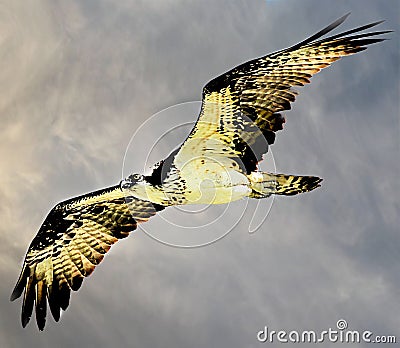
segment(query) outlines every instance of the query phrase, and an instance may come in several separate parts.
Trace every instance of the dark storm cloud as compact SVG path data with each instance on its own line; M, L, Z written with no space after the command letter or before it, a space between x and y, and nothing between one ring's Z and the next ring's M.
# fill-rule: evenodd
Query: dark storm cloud
M119 1L62 1L3 5L0 12L1 42L1 147L0 217L2 222L0 237L0 268L3 279L0 289L0 347L38 346L45 347L93 346L100 347L252 347L257 345L256 334L265 324L275 329L333 329L338 319L345 318L352 329L368 329L377 334L396 334L400 340L398 289L400 239L398 233L399 122L398 85L399 77L398 4L396 0L374 1L283 1ZM124 150L133 132L154 113L172 104L200 99L202 86L211 78L246 60L292 45L351 10L351 15L343 25L343 30L381 19L388 20L382 27L396 30L389 40L355 56L343 59L313 78L312 84L303 88L273 149L278 172L317 175L324 178L323 187L302 197L277 199L266 222L254 235L248 235L249 213L227 238L205 248L186 250L166 247L153 241L139 230L127 240L114 246L104 262L71 299L71 306L57 325L50 318L45 332L39 334L33 322L24 331L19 324L20 302L10 303L8 299L17 277L23 254L47 212L56 202L74 195L119 182ZM223 233L229 217L216 228ZM141 170L143 164L139 163L131 170Z

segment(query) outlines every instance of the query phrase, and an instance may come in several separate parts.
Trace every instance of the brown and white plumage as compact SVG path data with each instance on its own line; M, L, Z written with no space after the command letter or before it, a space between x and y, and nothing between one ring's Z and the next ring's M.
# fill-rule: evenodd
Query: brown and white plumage
M79 289L84 278L90 275L101 261L112 245L120 239L127 237L131 231L135 230L138 223L145 222L158 211L164 209L161 206L126 195L119 185L111 187L65 201L56 205L50 212L29 247L19 279L11 296L11 300L16 299L24 292L21 320L24 328L28 322L31 316L34 304L36 309L36 317L39 329L43 329L45 324L46 310L46 296L54 319L58 322L60 315L60 309L64 310L69 306L70 291Z
M207 123L221 128L221 124L234 133L238 131L238 126L226 123L237 119L238 112L248 117L252 122L244 121L245 125L251 128L250 132L254 133L252 121L256 125L271 145L275 139L275 133L283 128L284 118L279 112L291 109L291 105L298 93L292 87L302 86L308 83L313 75L342 57L365 50L367 45L385 40L374 36L384 34L391 31L368 32L363 34L350 35L382 23L381 21L362 26L321 40L315 41L342 23L348 16L347 14L330 25L304 41L289 48L252 60L240 65L210 81L203 89L203 101L202 110L198 121L203 124ZM241 144L244 149L241 149L242 159L248 173L256 169L256 164L267 150L267 145L253 146L253 154L249 153L249 147L258 141L258 137L250 136L246 144ZM204 133L204 127L194 128L188 139L206 137L209 135ZM215 113L206 111L211 105L218 105L217 110L224 115L216 120Z
M382 22L376 22L323 39L319 39L346 20L346 15L311 37L291 47L245 63L210 81L203 89L203 101L198 121L182 146L156 166L152 174L144 177L137 174L131 175L118 185L65 201L57 205L51 210L28 249L20 277L10 299L15 300L24 293L21 319L23 327L29 322L35 304L37 324L40 330L44 329L47 301L55 321L60 318L60 309L65 310L69 303L70 291L79 289L84 278L92 273L112 244L136 229L138 223L145 222L158 211L169 205L197 203L224 203L244 197L263 198L273 194L291 195L312 190L319 186L321 179L311 176L297 176L257 172L257 164L275 139L275 133L283 128L284 118L279 112L289 109L297 94L293 87L306 85L313 75L342 57L362 51L369 45L385 39L375 37L390 31L359 33ZM199 182L210 178L217 184L208 195L199 191Z

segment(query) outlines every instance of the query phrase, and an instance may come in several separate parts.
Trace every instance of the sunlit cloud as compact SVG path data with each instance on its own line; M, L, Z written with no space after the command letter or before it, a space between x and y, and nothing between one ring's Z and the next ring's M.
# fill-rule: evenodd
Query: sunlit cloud
M398 29L398 1L296 1L206 1L190 3L183 1L92 1L21 3L9 1L0 6L0 116L0 217L2 224L0 235L1 305L0 347L40 346L47 347L93 346L184 347L194 346L243 347L257 345L256 332L267 323L279 328L325 328L344 316L354 327L399 335L398 275L398 195L396 191L398 176L398 112L399 48L395 38L358 55L344 59L314 78L311 84L303 88L273 148L277 169L281 172L316 175L325 178L321 189L298 199L276 199L266 222L256 233L249 235L248 228L252 215L248 213L230 235L212 246L189 251L170 248L150 240L140 229L125 241L115 245L103 263L72 297L71 306L56 325L49 318L46 331L39 335L33 322L23 331L19 321L20 302L8 302L26 248L51 207L60 200L120 181L123 154L134 131L153 114L168 106L187 101L200 100L202 86L213 77L246 60L289 46L315 32L336 18L350 11L352 15L344 25L344 29L385 18L384 28ZM156 228L157 222L149 221L147 229ZM198 115L187 115L188 120L195 120ZM227 221L218 226L223 231Z

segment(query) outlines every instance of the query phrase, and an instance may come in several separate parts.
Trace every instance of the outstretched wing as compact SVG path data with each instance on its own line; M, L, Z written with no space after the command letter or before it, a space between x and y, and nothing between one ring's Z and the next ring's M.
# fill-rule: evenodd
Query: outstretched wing
M302 86L309 82L312 76L341 57L365 50L367 45L385 40L374 36L387 33L391 31L366 32L362 34L352 35L381 23L377 22L366 25L323 39L317 40L340 25L349 16L346 15L307 39L291 47L242 64L209 82L203 89L202 106L198 120L190 134L179 150L172 153L165 163L174 164L177 168L187 162L190 157L203 156L223 156L232 159L232 167L238 162L243 172L247 173L256 170L258 162L262 159L262 155L268 151L268 144L273 144L275 137L275 132L283 128L284 118L279 112L291 109L291 103L295 101L297 92L293 90L293 86ZM164 170L163 178L168 176L168 171ZM159 167L155 175L161 172Z
M29 322L35 303L37 324L41 331L45 327L47 300L54 319L58 321L60 317L60 309L66 310L69 304L70 294L71 289L75 291L79 289L84 278L90 275L103 258L105 254L118 239L127 237L131 231L135 230L138 223L146 221L158 211L165 207L150 202L127 196L118 185L58 203L49 213L32 242L27 252L20 276L11 296L11 300L15 300L24 292L21 317L23 328Z

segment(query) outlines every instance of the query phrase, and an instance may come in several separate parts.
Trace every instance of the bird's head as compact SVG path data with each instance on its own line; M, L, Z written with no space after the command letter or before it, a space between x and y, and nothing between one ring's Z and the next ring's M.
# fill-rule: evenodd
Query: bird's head
M120 185L122 189L129 189L133 187L134 186L144 184L146 183L144 176L140 174L131 174L126 178L121 181Z
M163 190L159 188L154 186L146 180L148 178L140 174L132 174L120 182L120 187L122 191L124 191L128 198L136 197L136 198L148 201L159 204L166 205L168 201Z

